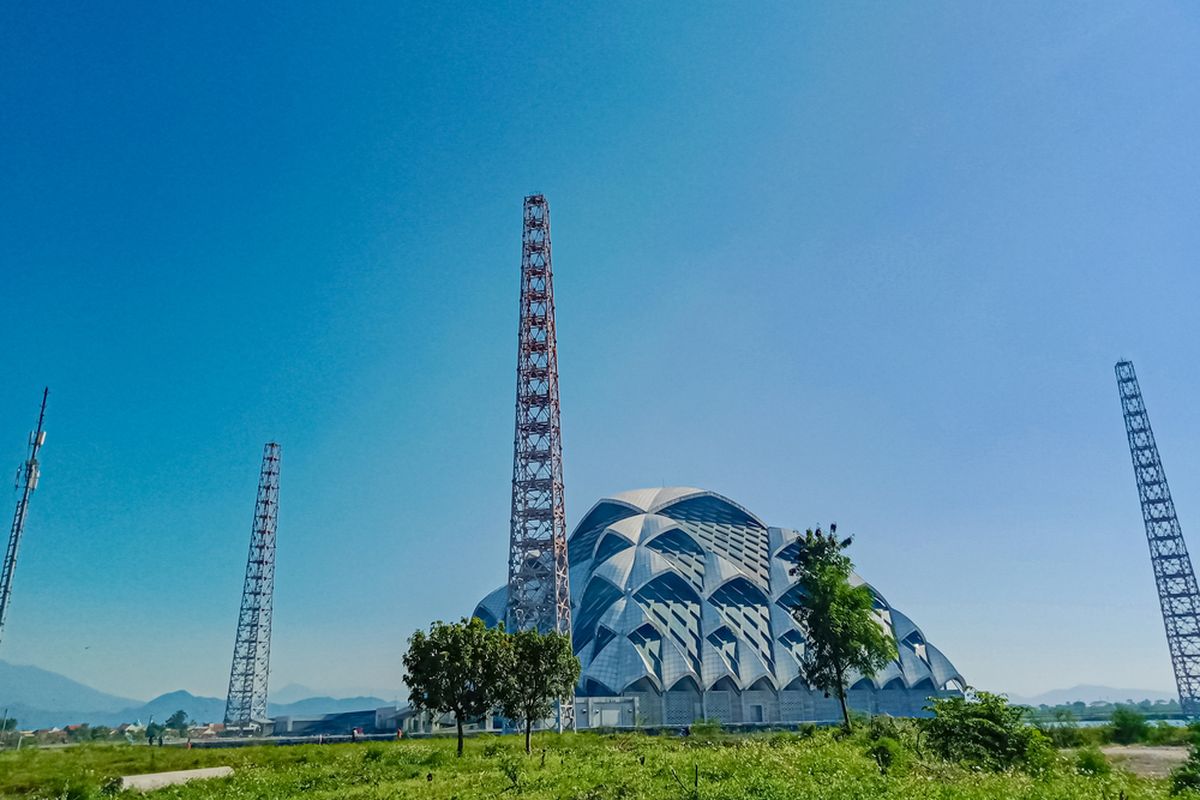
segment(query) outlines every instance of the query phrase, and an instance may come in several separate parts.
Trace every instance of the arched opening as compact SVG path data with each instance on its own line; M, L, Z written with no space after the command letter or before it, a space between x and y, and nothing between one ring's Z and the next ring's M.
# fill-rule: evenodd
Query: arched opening
M723 676L714 683L711 688L711 691L722 691L737 692L738 690L737 686L729 676Z
M684 676L677 681L669 688L668 692L682 692L696 694L700 694L700 689L698 684L692 676Z

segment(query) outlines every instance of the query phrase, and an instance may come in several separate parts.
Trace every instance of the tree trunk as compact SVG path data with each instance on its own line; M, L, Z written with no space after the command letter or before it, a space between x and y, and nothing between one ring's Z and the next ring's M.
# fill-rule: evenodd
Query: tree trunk
M457 757L462 757L464 745L464 734L462 716L456 712L457 738Z
M525 748L527 756L531 754L531 740L532 720L526 718L525 725Z
M844 728L847 733L852 732L852 725L846 698L846 690L844 673L843 669L836 669L837 681L837 690L843 716Z

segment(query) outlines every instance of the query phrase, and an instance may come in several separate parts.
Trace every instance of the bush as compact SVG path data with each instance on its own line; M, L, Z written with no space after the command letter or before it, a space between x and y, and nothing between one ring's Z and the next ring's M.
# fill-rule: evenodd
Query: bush
M888 737L880 737L867 749L867 754L875 760L882 774L888 774L894 770L898 771L908 762L908 753L898 740Z
M1112 741L1126 745L1145 741L1149 734L1149 727L1144 716L1133 708L1121 706L1114 710L1110 718L1109 731Z
M1096 746L1091 746L1080 749L1076 754L1075 759L1075 770L1083 775L1102 776L1111 774L1111 766L1102 752Z
M1053 722L1046 722L1038 725L1038 728L1047 739L1057 748L1071 748L1083 746L1085 743L1075 716L1071 711L1064 709L1055 710Z
M711 739L717 737L722 731L721 723L717 720L699 720L690 725L690 734L701 739Z
M1194 744L1186 761L1171 772L1171 794L1180 794L1186 791L1200 791L1200 749Z
M931 699L932 718L924 721L925 740L933 753L944 760L995 771L1016 767L1032 772L1041 772L1054 757L1049 742L1039 731L1023 723L1024 708L1011 706L1003 696L970 690L967 695Z
M879 715L871 718L865 727L866 734L869 740L876 741L886 738L895 739L899 739L901 735L899 726L896 720L889 715Z

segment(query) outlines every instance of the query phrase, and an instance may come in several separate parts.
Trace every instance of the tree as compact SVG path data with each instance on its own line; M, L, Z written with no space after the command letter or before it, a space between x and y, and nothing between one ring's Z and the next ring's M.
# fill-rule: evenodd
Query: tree
M481 717L496 706L507 657L505 635L502 628L489 629L478 617L456 623L433 622L428 633L417 631L409 638L409 649L402 659L405 670L404 682L410 687L410 702L414 708L439 713L454 713L457 730L457 755L461 757L463 750L463 727L466 720Z
M530 754L532 726L537 722L548 718L554 710L555 701L570 695L580 673L580 661L574 654L569 637L555 632L543 634L531 629L517 632L508 637L508 673L501 687L499 699L500 709L505 717L521 723L524 729L526 754Z
M852 542L850 537L839 540L836 536L836 525L831 525L827 535L820 528L807 530L804 536L797 539L798 553L791 574L798 576L799 595L791 612L806 635L805 651L801 661L802 675L810 685L824 692L826 697L835 694L840 702L845 730L851 730L852 724L846 700L848 680L853 672L870 678L897 656L894 640L878 623L873 613L873 598L866 584L851 586L850 581L853 564L845 552Z
M1118 706L1112 713L1110 720L1110 734L1114 742L1126 745L1144 741L1149 733L1149 728L1144 716L1133 707L1123 706Z
M185 710L180 709L169 716L165 723L166 728L176 730L182 735L186 735L188 723L188 716Z

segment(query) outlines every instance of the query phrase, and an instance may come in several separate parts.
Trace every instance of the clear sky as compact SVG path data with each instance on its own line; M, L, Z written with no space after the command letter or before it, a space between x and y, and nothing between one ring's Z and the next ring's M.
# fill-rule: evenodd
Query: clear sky
M404 641L415 627L465 614L506 576L521 200L543 191L552 205L568 518L572 526L601 495L647 485L697 485L724 493L778 526L801 527L834 520L855 536L858 571L919 624L974 685L1024 694L1083 682L1160 689L1173 686L1111 369L1120 356L1135 360L1185 530L1200 547L1200 364L1196 256L1200 239L1200 19L1191 3L643 4L361 4L5 4L0 11L0 462L17 466L43 384L51 386L42 488L35 495L0 658L57 670L108 691L143 698L171 689L224 693L263 442L276 437L284 453L272 683L386 691L399 685Z

